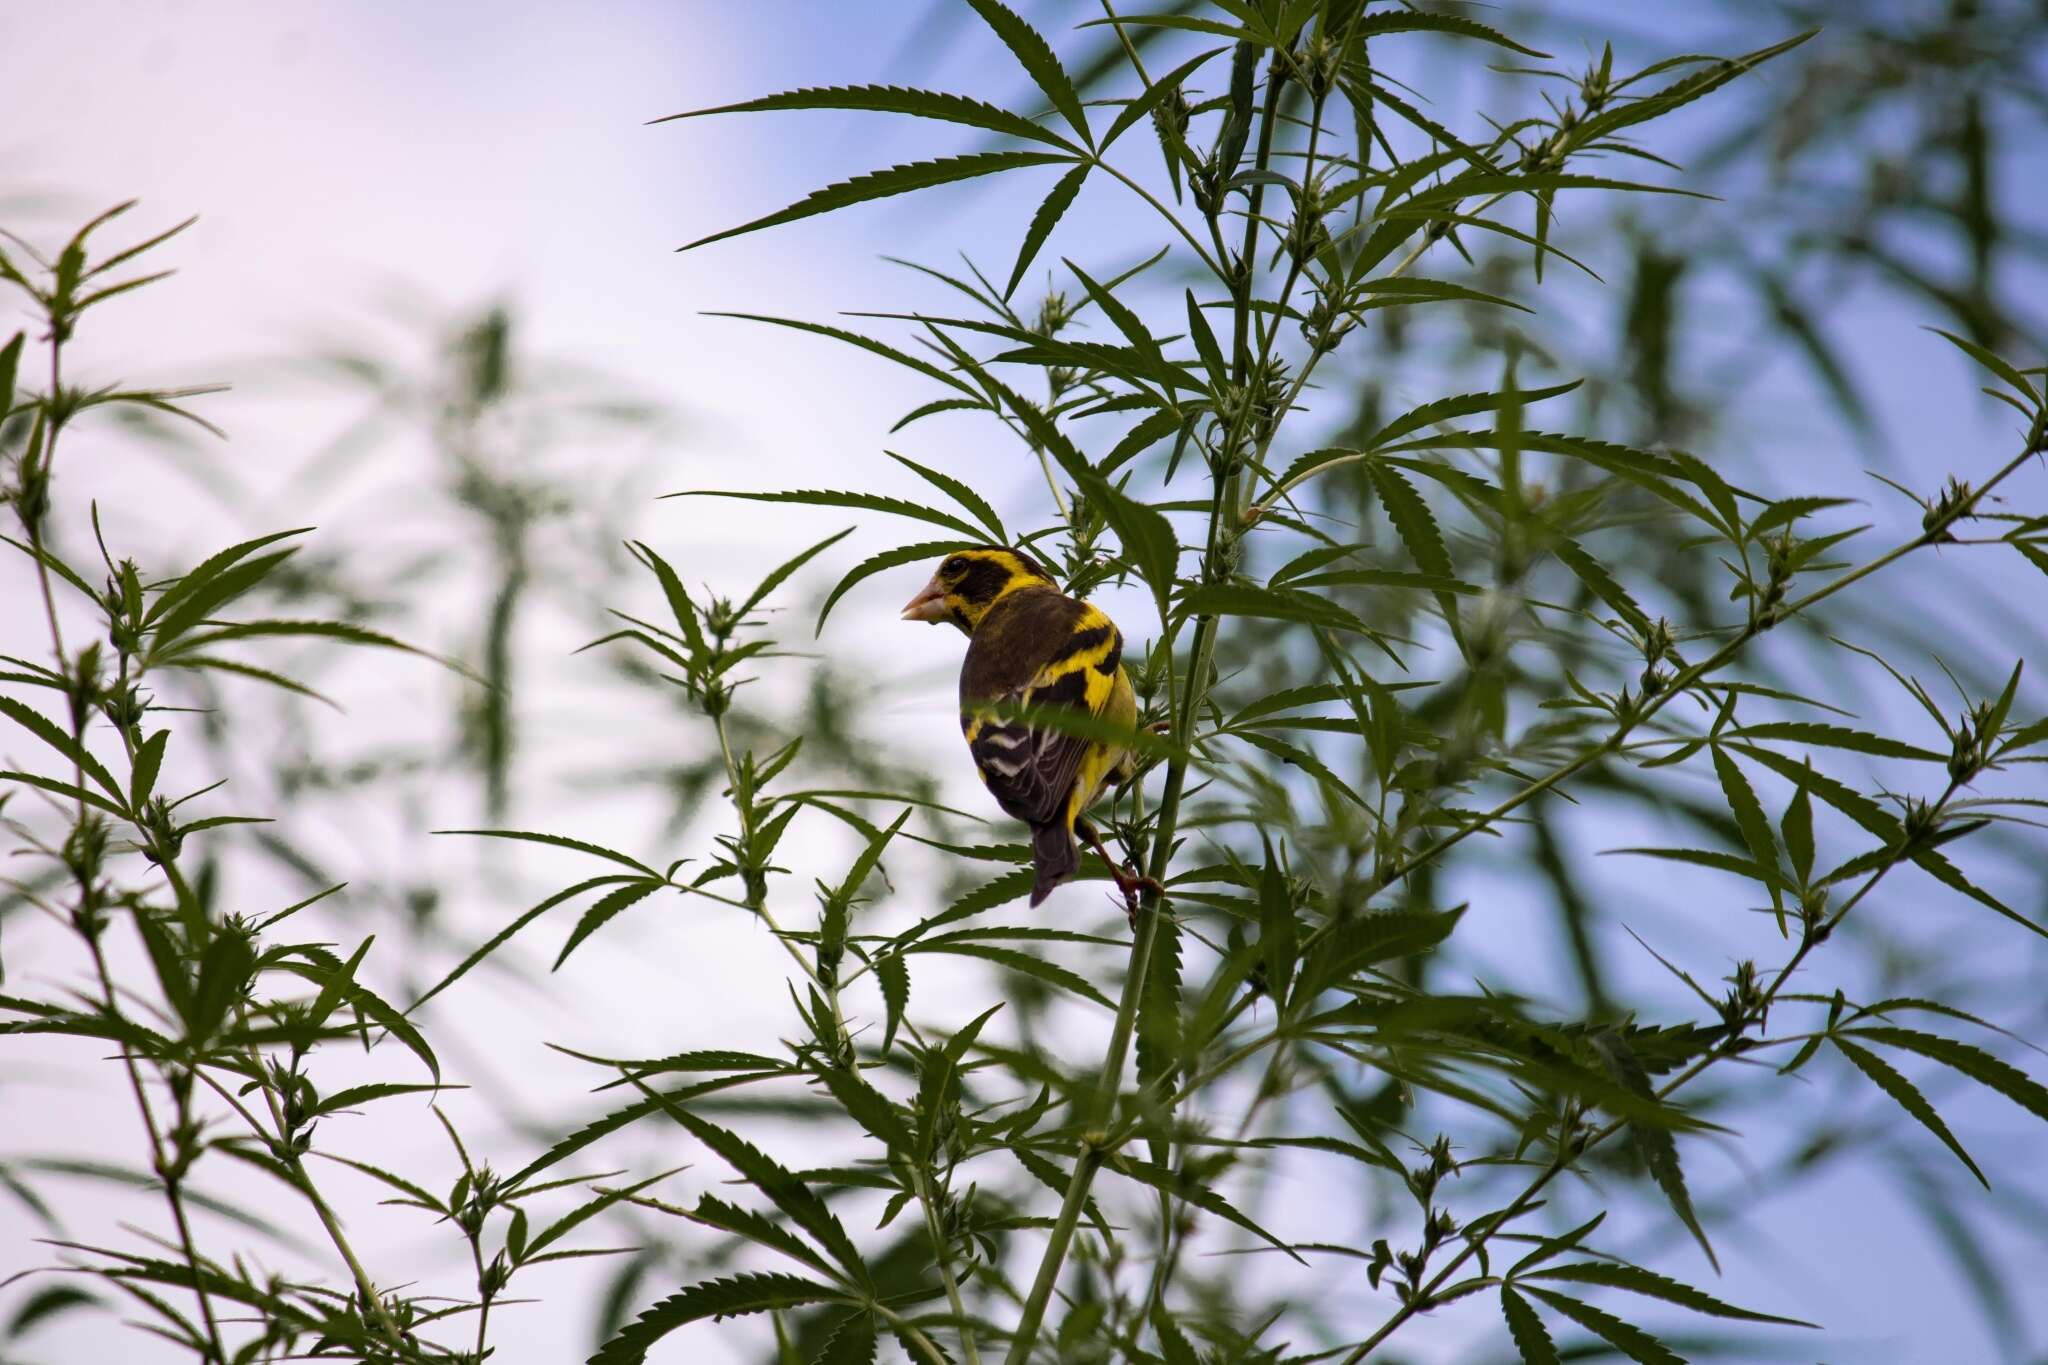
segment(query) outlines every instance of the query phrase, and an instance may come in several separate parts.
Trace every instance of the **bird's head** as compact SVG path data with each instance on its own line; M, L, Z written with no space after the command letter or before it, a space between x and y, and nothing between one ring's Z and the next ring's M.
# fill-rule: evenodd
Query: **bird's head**
M1024 588L1057 588L1057 582L1033 560L1009 548L988 547L958 551L946 557L923 589L903 608L902 619L954 625L971 635L989 608L1000 598Z

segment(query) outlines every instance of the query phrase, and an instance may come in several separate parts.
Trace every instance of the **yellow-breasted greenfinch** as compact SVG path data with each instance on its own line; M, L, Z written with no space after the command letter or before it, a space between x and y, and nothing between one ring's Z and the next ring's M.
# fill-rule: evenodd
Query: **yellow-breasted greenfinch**
M1009 548L989 547L951 553L902 612L903 619L954 625L970 637L959 681L960 722L979 774L1003 810L1030 826L1035 873L1032 906L1078 872L1077 830L1101 854L1135 914L1135 888L1146 883L1111 860L1083 814L1110 779L1128 777L1134 755L1118 744L1032 724L1029 716L990 713L1045 707L1074 708L1126 730L1137 721L1136 699L1122 662L1123 637L1109 617L1093 604L1063 594L1054 578L1029 557Z

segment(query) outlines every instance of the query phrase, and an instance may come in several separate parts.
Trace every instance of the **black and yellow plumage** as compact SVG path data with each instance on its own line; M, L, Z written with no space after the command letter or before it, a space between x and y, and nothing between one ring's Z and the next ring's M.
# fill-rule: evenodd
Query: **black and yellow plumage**
M1111 778L1128 775L1132 755L1121 746L987 713L990 707L1064 707L1080 710L1124 729L1135 725L1136 698L1122 663L1123 638L1114 623L1095 605L1063 594L1052 577L1029 558L1008 548L962 550L944 559L925 588L903 609L904 619L953 624L970 637L959 686L962 727L979 774L1003 810L1030 826L1035 870L1032 906L1078 872L1077 829L1102 851L1083 814ZM1127 896L1137 879L1124 873L1103 854Z

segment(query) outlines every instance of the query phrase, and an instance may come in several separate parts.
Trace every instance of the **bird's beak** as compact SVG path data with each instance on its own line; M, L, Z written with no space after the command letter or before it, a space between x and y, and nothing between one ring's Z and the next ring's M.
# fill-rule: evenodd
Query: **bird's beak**
M930 581L906 604L901 613L901 619L934 623L947 619L947 609L945 601L945 591L935 574Z

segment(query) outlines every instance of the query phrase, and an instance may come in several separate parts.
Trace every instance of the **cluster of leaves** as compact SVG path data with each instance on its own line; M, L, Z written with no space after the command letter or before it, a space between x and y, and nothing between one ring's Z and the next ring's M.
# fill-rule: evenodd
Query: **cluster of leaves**
M54 1216L26 1177L47 1170L130 1183L162 1196L173 1237L138 1250L58 1240L68 1270L92 1275L130 1300L145 1329L219 1365L308 1353L380 1361L481 1360L492 1303L520 1269L591 1253L557 1244L626 1194L597 1193L532 1233L523 1199L587 1182L585 1178L510 1185L470 1161L454 1128L441 1118L464 1170L446 1196L315 1142L323 1123L396 1097L446 1090L436 1054L415 1021L363 979L374 934L342 956L319 938L291 938L300 914L345 892L337 883L292 904L238 911L226 905L211 842L223 828L267 824L258 816L203 812L221 781L180 792L171 779L210 746L172 721L179 708L158 696L196 675L238 678L301 696L318 696L304 683L241 655L247 643L292 638L420 654L394 638L349 621L249 615L291 575L305 528L257 537L222 549L182 572L160 575L109 549L93 516L98 564L87 568L53 542L55 468L66 431L97 407L137 406L198 421L179 404L195 393L81 388L66 380L64 359L82 314L162 275L103 281L186 226L97 258L94 236L133 206L124 204L84 226L50 259L10 236L28 267L0 254L0 278L23 294L43 320L48 382L36 389L21 365L32 353L25 333L0 348L0 421L13 438L6 493L20 533L5 538L34 571L47 643L4 656L11 767L0 774L0 815L20 857L9 896L74 942L80 978L50 993L0 995L10 1037L71 1037L113 1047L147 1147L140 1169L50 1159L9 1164L7 1185L35 1213ZM333 1201L314 1174L314 1157L357 1168L462 1232L475 1259L476 1298L447 1304L379 1288L347 1239ZM227 1170L273 1179L322 1227L345 1274L341 1287L282 1274L243 1251L224 1258L201 1246L188 1211L202 1207L290 1247L289 1228L195 1188L195 1177ZM337 1044L386 1057L409 1052L427 1079L324 1085L317 1075ZM42 1290L15 1314L14 1332L96 1297L62 1281ZM428 1329L452 1319L465 1331L475 1332L466 1349L436 1344ZM498 1215L500 1245L486 1255L486 1225Z
M4 997L10 1031L115 1041L176 1240L149 1253L69 1248L198 1359L480 1360L515 1273L585 1253L567 1235L623 1215L691 1263L686 1281L607 1333L593 1360L626 1365L690 1323L763 1315L782 1361L869 1362L888 1338L916 1361L1377 1359L1418 1315L1484 1295L1521 1360L1681 1358L1622 1304L1646 1300L1732 1322L1811 1326L1736 1306L1594 1241L1608 1215L1562 1217L1571 1175L1638 1178L1711 1261L1716 1213L1686 1179L1686 1140L1720 1125L1698 1079L1743 1074L1756 1094L1831 1057L1988 1183L1923 1073L1967 1078L2048 1120L2048 1089L2002 1056L2003 1030L1920 984L1865 1000L1814 982L1835 944L1883 914L1878 888L1909 868L2024 934L2044 931L1955 861L1957 840L2017 827L2025 802L1972 795L1973 784L2048 754L2014 659L1958 712L1873 655L1933 726L1925 743L1870 727L1771 673L1756 649L1949 546L1996 544L2041 562L2044 517L1995 509L2048 446L2048 373L2001 359L2008 324L1950 336L2022 422L2004 459L1921 497L1910 537L1865 555L1839 496L1756 492L1724 465L1676 447L1653 403L1639 438L1532 429L1527 410L1586 393L1547 350L1471 318L1527 308L1517 285L1612 247L1560 233L1556 197L1690 192L1580 172L1588 158L1659 160L1635 133L1799 46L1795 36L1738 57L1553 71L1569 95L1468 142L1386 73L1400 44L1433 40L1535 62L1545 54L1474 19L1343 0L1220 0L1089 21L1107 59L1073 68L1001 0L969 0L1031 89L1016 112L967 96L886 86L802 90L702 112L880 111L972 129L986 146L859 176L699 243L994 174L1057 168L1006 274L927 272L974 305L960 316L891 314L907 341L808 320L740 315L841 341L919 374L940 392L897 424L993 417L1044 477L1051 516L1007 521L962 472L891 456L933 491L928 502L840 488L717 494L906 518L943 537L880 549L843 570L815 625L872 576L985 542L1029 547L1077 594L1130 583L1158 621L1123 620L1143 715L1134 731L1055 712L1032 720L1129 745L1143 760L1100 823L1151 884L1126 934L996 920L1031 890L1026 846L960 835L932 786L830 734L825 707L778 723L741 686L782 652L765 609L805 566L831 563L847 532L798 553L741 596L686 587L688 562L630 543L654 600L593 644L705 727L690 793L722 789L730 822L701 862L517 827L462 832L588 856L594 871L517 914L400 1011L362 981L369 941L346 956L274 932L317 901L235 915L194 853L239 816L187 817L160 787L171 733L149 688L194 673L305 687L220 646L277 634L404 649L358 623L229 617L293 574L291 532L245 542L163 580L104 550L100 588L48 543L52 455L68 422L100 402L179 412L182 395L69 389L59 366L78 312L129 286L94 283L148 245L90 263L86 230L36 277L0 266L48 321L49 384L14 395L21 336L0 357L11 500L48 609L49 659L11 658L0 709L44 758L7 773L10 826L38 866L15 890L79 943L86 984L63 998ZM668 896L756 921L789 956L795 1032L776 1050L700 1046L645 1059L573 1053L628 1095L499 1177L442 1118L460 1169L449 1188L314 1145L320 1119L443 1084L419 1011L555 908L578 908L554 965L637 906ZM1440 883L1483 834L1576 885L1552 821L1576 790L1682 806L1705 838L1621 851L1732 878L1757 900L1756 947L1718 983L1660 956L1696 1012L1652 1023L1619 1006L1589 965L1583 1016L1477 981L1458 951L1500 907L1447 903ZM493 813L507 805L512 629L546 502L494 499L476 419L503 396L505 329L465 328L443 432L499 558L475 748ZM220 1157L275 1177L314 1215L349 1275L338 1290L203 1253L190 1228L193 1167ZM347 1164L461 1237L476 1283L446 1301L376 1287L308 1160ZM1468 322L1499 384L1385 412L1376 379L1353 414L1308 410L1358 352L1392 371L1423 318ZM1090 182L1131 194L1158 217L1136 267L1083 267L1031 311L1013 300ZM563 1164L631 1128L703 1147L753 1195L658 1199L654 1177L562 1176ZM1367 1237L1344 1208L1279 1206L1274 1173L1335 1158L1376 1216ZM430 1079L316 1088L322 1050L347 1040L415 1055ZM754 1115L797 1115L860 1146L838 1165L777 1160L744 1128ZM1007 1000L921 1020L911 990L951 961L996 968ZM965 886L904 928L885 918L906 870L938 867ZM1049 1011L1067 1006L1101 1038L1101 1063L1077 1069ZM1283 1255L1272 1275L1206 1270L1201 1251ZM148 978L119 982L106 944L129 924ZM527 1201L575 1188L585 1196L534 1233ZM827 846L852 852L804 892L791 880ZM609 1315L664 1262L633 1253ZM1361 1336L1355 1265L1387 1308ZM23 1310L30 1323L82 1300L63 1284ZM1993 1033L1972 1043L1901 1023L1911 1015ZM59 619L83 617L97 638L68 651ZM1566 909L1585 965L1594 921ZM859 781L812 783L818 762Z
M969 1356L993 1339L1026 1360L1059 1293L1061 1348L1180 1357L1191 1304L1175 1288L1197 1211L1298 1252L1246 1218L1227 1192L1258 1172L1243 1148L1325 1144L1405 1183L1423 1215L1411 1246L1376 1245L1369 1277L1396 1290L1395 1310L1343 1356L1363 1360L1417 1313L1491 1289L1525 1359L1556 1358L1536 1303L1635 1359L1674 1359L1647 1331L1542 1281L1631 1290L1712 1314L1759 1317L1613 1258L1558 1267L1598 1223L1552 1238L1521 1231L1552 1181L1623 1138L1682 1226L1713 1256L1682 1171L1677 1137L1707 1125L1675 1095L1721 1061L1789 1045L1788 1073L1832 1046L1924 1123L1934 1110L1866 1041L1949 1062L2038 1113L2039 1085L1981 1048L1887 1022L1938 1002L1790 992L1787 983L1892 869L1908 863L2032 932L2040 928L1968 879L1943 846L2014 813L2011 802L1961 796L1983 773L2031 758L2044 733L2014 710L2022 671L1954 718L1899 674L1945 736L1940 750L1793 712L1816 702L1736 672L1754 641L1915 552L1950 541L2041 448L2039 378L1958 337L2024 419L2016 450L1988 477L1928 496L1912 539L1859 561L1840 558L1860 530L1815 527L1843 498L1758 495L1694 454L1527 428L1524 410L1572 391L1573 381L1522 388L1510 350L1502 385L1354 426L1355 439L1276 459L1316 367L1377 313L1432 304L1521 306L1458 281L1409 275L1432 247L1490 233L1577 266L1554 239L1554 198L1564 190L1673 191L1578 173L1567 164L1591 155L1644 155L1632 132L1798 45L1796 37L1726 61L1686 57L1623 76L1605 53L1546 116L1503 122L1491 142L1466 143L1391 90L1365 54L1378 39L1424 30L1542 55L1473 21L1339 4L1237 4L1099 19L1122 39L1140 94L1083 99L1046 42L1000 4L975 3L1052 113L1039 121L957 96L887 87L795 91L706 112L830 109L899 112L1029 142L876 171L696 244L967 178L1053 165L1066 168L1030 222L1004 287L977 272L939 277L977 304L977 316L889 315L917 326L917 350L810 320L758 319L847 341L946 386L904 422L973 411L1005 423L1046 472L1058 520L1014 534L958 478L902 460L947 500L935 507L844 489L726 495L900 514L958 538L882 551L850 569L830 602L873 574L987 537L1037 549L1078 593L1123 577L1148 589L1161 621L1138 675L1150 720L1171 736L1109 822L1125 853L1166 888L1142 906L1101 1073L1078 1076L989 1049L991 1067L1065 1090L1067 1122L1038 1131L1075 1161L1034 1276L934 1249L953 1309L905 1325L949 1329ZM1571 784L1692 763L1710 767L1737 847L1628 850L1750 878L1788 950L1775 966L1740 962L1720 994L1671 965L1708 1012L1687 1025L1645 1026L1624 1015L1557 1021L1493 993L1460 993L1378 964L1431 954L1460 918L1430 906L1431 873L1449 851ZM1159 296L1138 269L1097 275L1068 260L1078 302L1056 293L1029 319L1010 300L1091 176L1115 180L1159 212L1162 228L1217 292ZM1626 512L1720 571L1738 618L1670 624L1587 539ZM788 1309L770 1285L753 1299L720 1283L667 1299L606 1348L621 1361L696 1314ZM1159 1194L1157 1227L1120 1233L1104 1223L1079 1267L1099 1170L1135 1175ZM1415 1091L1465 1111L1418 1171L1402 1166L1373 1102L1412 1114ZM1921 798L1868 794L1814 759L1843 753L1938 766L1944 788ZM1393 539L1347 544L1319 529L1312 494L1336 475L1355 480ZM1376 628L1377 602L1393 598L1460 666L1428 684L1403 676L1416 638ZM1323 1091L1351 1135L1264 1130L1265 1112L1296 1091ZM1154 79L1128 35L1149 28L1228 38ZM1243 1358L1277 1319L1244 1310L1197 1317L1221 1358ZM1522 1173L1522 1187L1472 1215L1440 1202L1445 1176ZM1286 659L1317 677L1276 692L1235 674L1238 658ZM1831 866L1816 859L1816 803L1864 836ZM841 1108L895 1157L903 1121L862 1097ZM1068 429L1114 413L1138 418L1094 460ZM1158 162L1135 171L1109 151L1149 120ZM1203 867L1175 866L1178 838L1199 828L1221 857ZM1821 1011L1812 1030L1764 1032L1780 1001ZM1490 547L1491 582L1461 576L1458 539ZM1260 1053L1268 1068L1249 1100L1224 1077ZM1189 97L1205 66L1228 53L1224 94ZM819 994L805 1013L822 1047L840 1005ZM1509 696L1535 689L1544 717L1516 729ZM1494 1240L1536 1245L1520 1265L1494 1269ZM1296 849L1242 845L1247 827L1288 832ZM1757 774L1791 793L1776 822L1766 815ZM1024 398L1014 366L1038 368L1045 399ZM2006 540L2024 550L2039 520L2014 514ZM1074 340L1092 309L1115 340ZM1389 120L1420 130L1421 150L1388 135ZM1272 1002L1271 1026L1244 1026L1255 1000ZM1205 981L1187 957L1197 943L1215 956ZM1524 230L1500 211L1526 199L1534 215ZM817 941L841 941L830 898ZM1211 1132L1228 1115L1241 1135L1220 1148ZM969 896L939 922L994 907ZM892 1323L901 1310L876 1298L864 1311ZM1377 1093L1350 1094L1360 1062ZM1143 319L1170 299L1167 328ZM1137 1089L1122 1079L1135 1040Z

